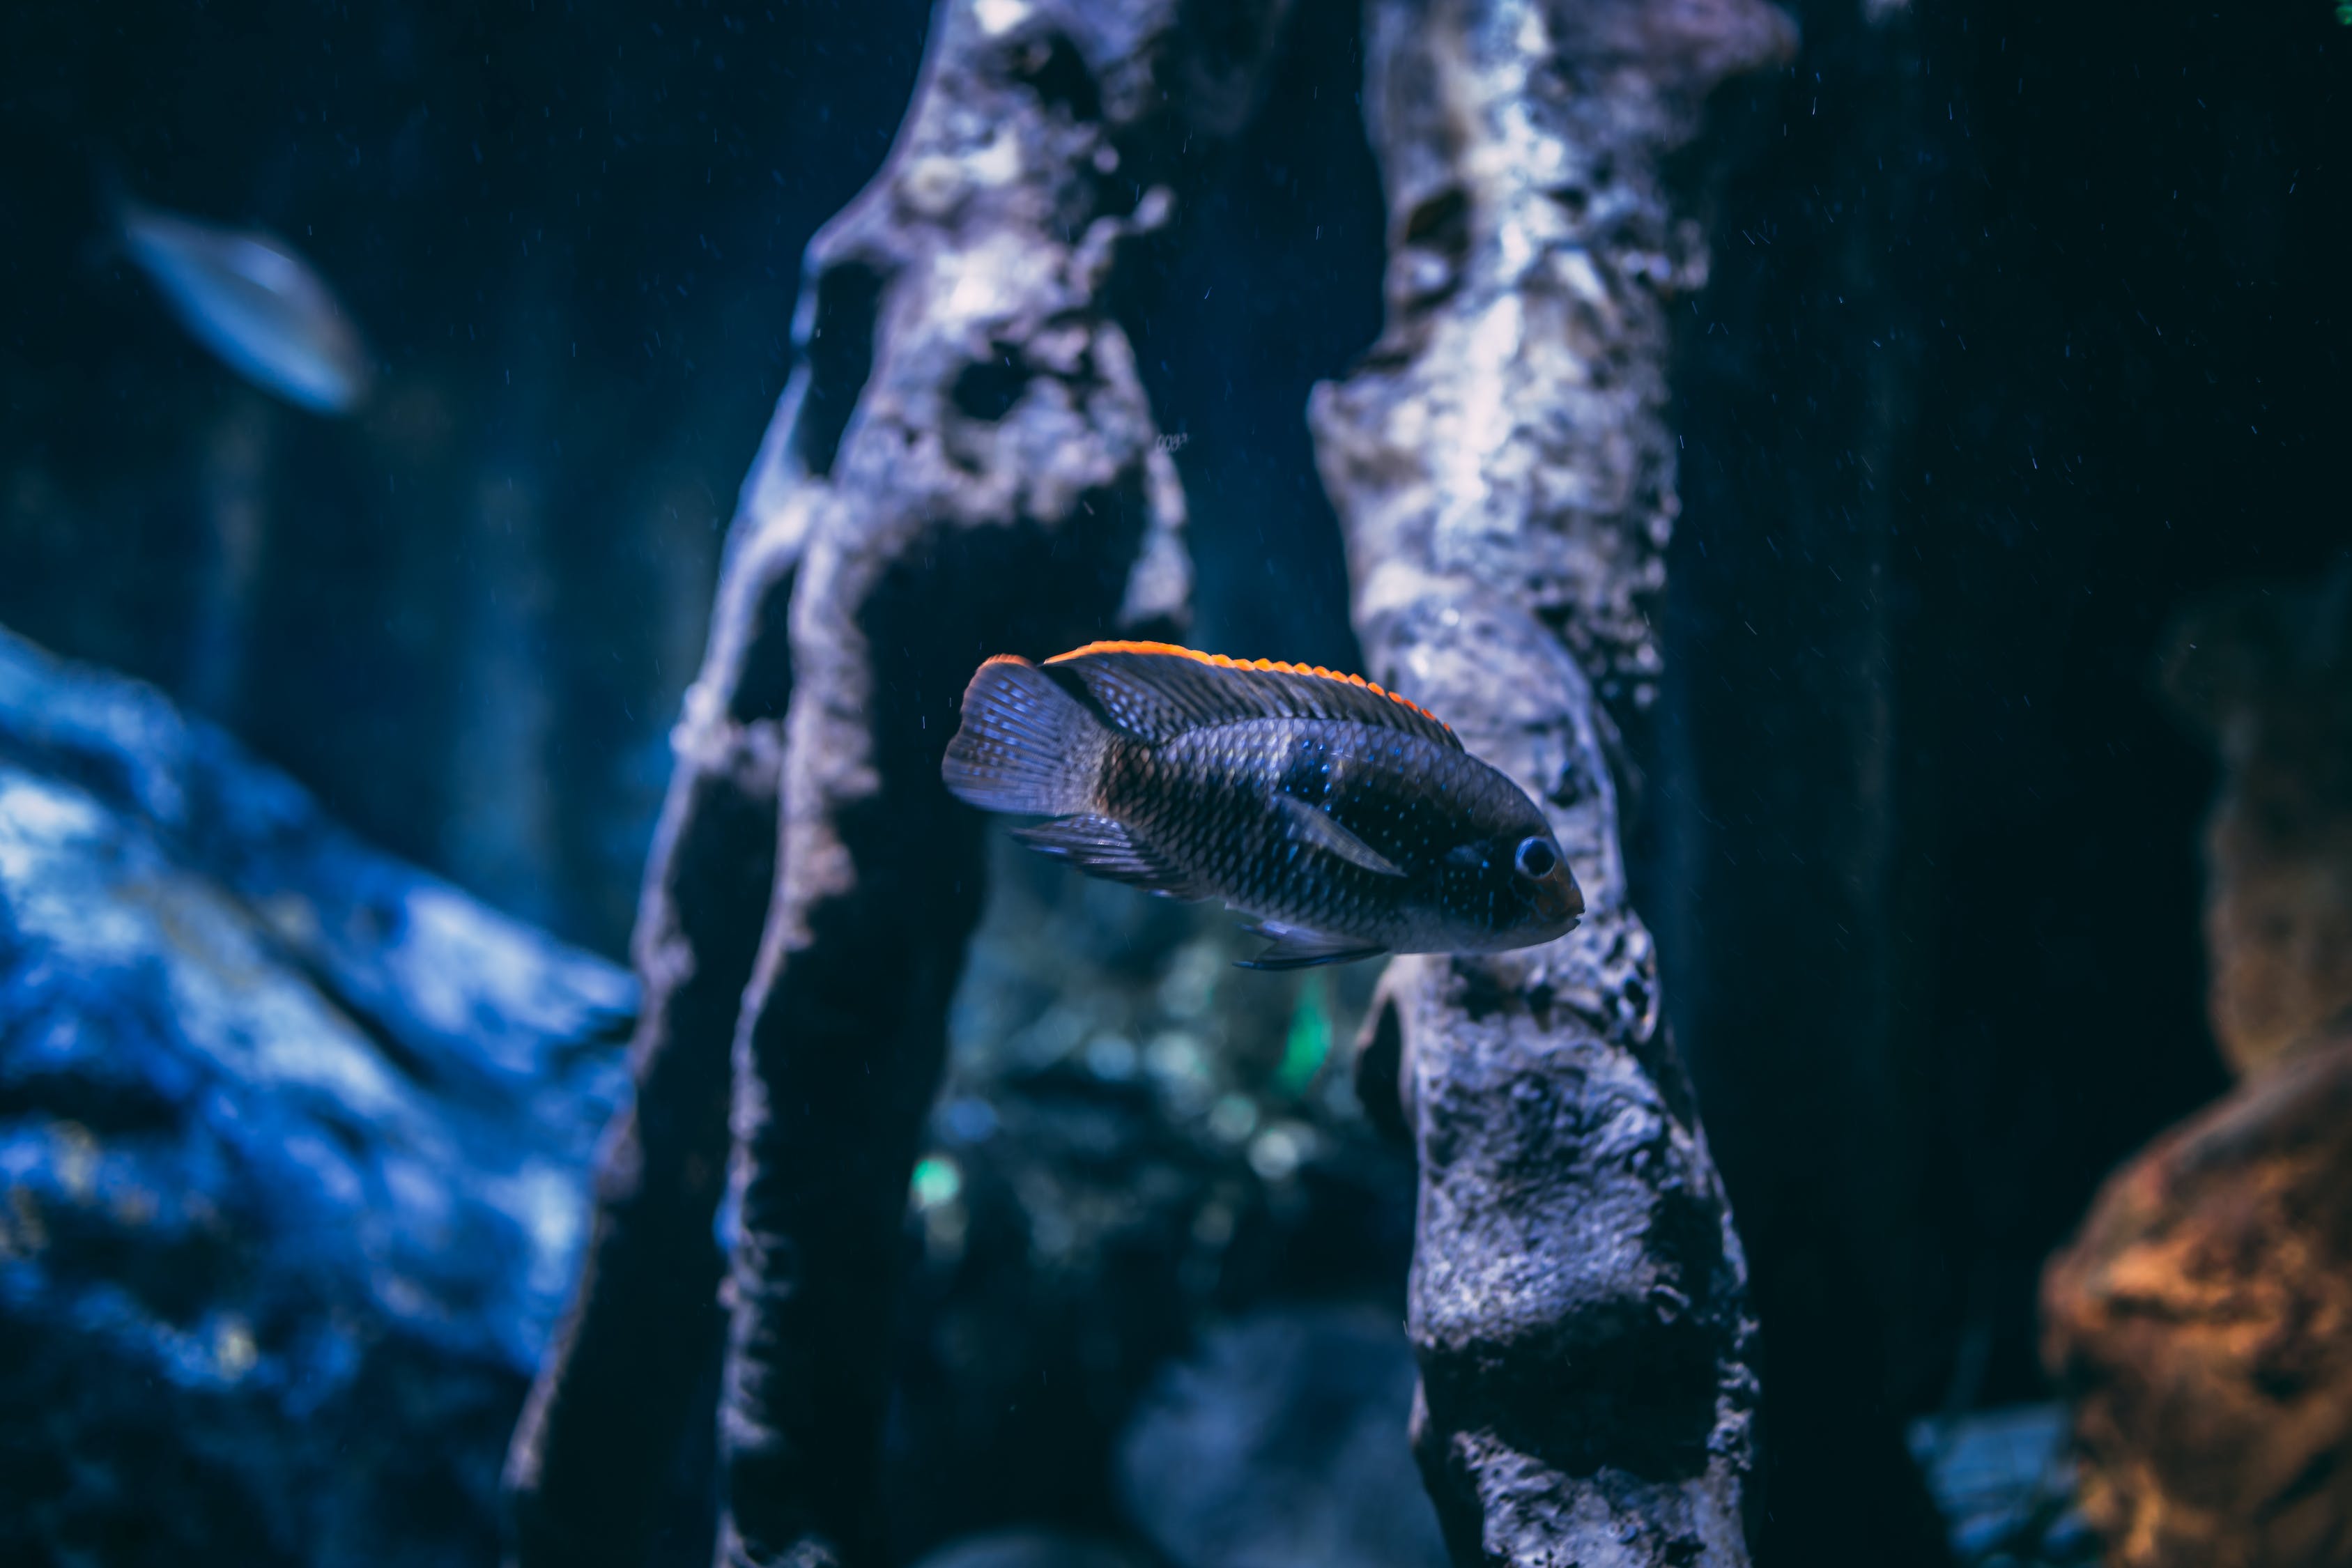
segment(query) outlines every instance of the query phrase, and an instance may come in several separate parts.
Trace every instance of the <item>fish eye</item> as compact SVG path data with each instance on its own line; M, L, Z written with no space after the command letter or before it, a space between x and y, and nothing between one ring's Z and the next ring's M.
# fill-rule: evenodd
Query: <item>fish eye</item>
M1530 837L1521 841L1517 849L1514 861L1515 867L1520 874L1532 879L1540 879L1549 875L1559 865L1559 855L1545 837Z

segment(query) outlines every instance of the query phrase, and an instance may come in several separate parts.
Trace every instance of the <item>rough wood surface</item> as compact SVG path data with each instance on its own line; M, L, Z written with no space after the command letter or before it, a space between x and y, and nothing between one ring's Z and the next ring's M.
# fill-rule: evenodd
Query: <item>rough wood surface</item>
M2116 1568L2315 1568L2352 1559L2352 556L2315 584L2238 589L2195 608L2177 626L2165 673L2168 695L2219 751L2224 773L2206 835L2210 1009L2217 1037L2243 1080L2233 1091L2127 1162L2105 1185L2077 1237L2050 1262L2042 1279L2043 1359L2071 1397L2084 1511L2104 1535Z
M1788 55L1795 37L1784 16L1756 0L1574 5L1530 0L1373 0L1367 12L1366 110L1388 194L1391 243L1387 334L1353 377L1318 389L1311 412L1323 476L1342 519L1367 674L1442 712L1472 747L1543 801L1589 900L1583 926L1550 946L1489 959L1408 958L1390 965L1367 1033L1367 1062L1396 1060L1402 1112L1419 1155L1422 1184L1409 1320L1423 1373L1413 1439L1456 1561L1463 1563L1744 1563L1756 1387L1742 1254L1681 1069L1659 1027L1654 947L1627 900L1600 695L1644 708L1662 662L1648 619L1675 509L1674 442L1664 421L1665 300L1703 281L1702 237L1670 216L1657 163L1692 133L1706 92L1723 77Z
M784 615L814 492L764 493L755 476L739 517L707 658L672 738L675 765L649 860L632 954L644 994L630 1056L635 1094L599 1149L593 1226L576 1297L542 1365L509 1449L506 1479L517 1559L523 1563L641 1564L680 1453L709 1413L697 1399L724 1329L717 1298L722 1259L712 1240L712 1221L726 1167L729 1046L753 962L773 875L783 702L791 682ZM807 372L786 405L804 405Z
M2077 1238L2053 1260L2043 1283L2044 1361L2072 1398L2083 1510L2108 1542L2107 1561L2117 1568L2313 1568L2352 1559L2352 1029L2326 1035L2165 1137L2108 1181Z
M1165 220L1174 181L1248 117L1286 8L1277 0L1183 8L1170 0L950 0L937 11L916 97L884 171L810 246L798 341L803 359L743 495L703 674L691 695L637 937L649 1000L637 1047L638 1112L609 1142L591 1273L516 1443L509 1473L524 1561L640 1562L709 1355L716 1158L730 1147L719 1556L729 1564L874 1560L874 1484L908 1166L940 1070L944 1012L982 894L977 817L945 795L937 768L964 680L982 657L1010 649L1039 657L1112 628L1169 630L1190 586L1181 543L1181 496L1108 300L1121 242Z

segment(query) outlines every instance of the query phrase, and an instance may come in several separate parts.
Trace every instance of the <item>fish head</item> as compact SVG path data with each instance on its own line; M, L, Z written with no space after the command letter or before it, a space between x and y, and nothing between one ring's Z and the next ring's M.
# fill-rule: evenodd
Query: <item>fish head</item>
M1575 927L1585 909L1584 898L1554 834L1538 819L1519 822L1453 848L1440 863L1436 891L1437 914L1449 929L1448 947L1461 952L1496 952L1535 945L1556 939Z

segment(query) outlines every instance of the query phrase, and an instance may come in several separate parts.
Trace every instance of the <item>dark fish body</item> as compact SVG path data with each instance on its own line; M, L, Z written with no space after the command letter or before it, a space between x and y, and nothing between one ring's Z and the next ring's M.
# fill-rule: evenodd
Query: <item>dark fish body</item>
M984 663L966 691L961 728L946 752L942 776L958 798L987 809L1056 817L1017 835L1034 848L1071 859L1087 871L1182 899L1217 898L1252 916L1273 944L1255 964L1287 968L1399 952L1494 952L1549 941L1574 926L1582 898L1538 808L1507 777L1466 752L1449 729L1420 709L1356 678L1267 662L1244 663L1159 644L1106 642L1035 665L1007 656Z

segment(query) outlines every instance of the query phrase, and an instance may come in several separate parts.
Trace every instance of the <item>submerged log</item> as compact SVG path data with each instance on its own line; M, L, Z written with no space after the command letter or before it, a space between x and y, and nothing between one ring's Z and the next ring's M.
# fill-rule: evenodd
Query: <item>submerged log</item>
M886 168L809 247L796 374L746 489L640 915L636 956L649 993L635 1058L639 1107L609 1143L591 1271L509 1461L521 1561L641 1562L669 1465L697 1412L696 1373L711 1357L715 1171L729 1158L730 1239L720 1430L720 1560L740 1564L874 1559L874 1482L908 1168L940 1068L946 1005L981 900L979 817L945 795L938 768L965 679L983 657L1009 649L1040 657L1108 630L1171 628L1190 586L1181 545L1181 497L1109 304L1119 245L1161 222L1198 153L1246 121L1286 7L1236 0L1206 17L1171 0L950 0L939 8L916 97Z
M1366 108L1389 198L1391 248L1387 334L1354 376L1319 388L1311 411L1321 470L1342 520L1367 675L1430 706L1544 805L1587 895L1584 925L1552 945L1496 958L1401 958L1385 973L1364 1041L1368 1088L1391 1080L1422 1172L1409 1323L1422 1370L1413 1441L1457 1563L1744 1563L1756 1395L1743 1258L1681 1067L1660 1028L1653 943L1627 898L1601 695L1645 708L1661 663L1649 616L1675 510L1674 443L1664 422L1665 300L1699 286L1705 261L1696 226L1670 218L1658 163L1693 132L1705 95L1722 78L1787 56L1795 37L1783 14L1758 0L1572 6L1528 0L1374 0L1368 9Z
M2352 1556L2352 557L2314 586L2234 592L2197 609L2178 626L2165 672L2168 695L2220 752L2224 777L2206 833L2211 1017L2218 1040L2244 1081L2215 1105L2160 1139L2110 1177L2076 1238L2050 1262L2042 1282L2043 1358L2072 1400L2083 1505L2120 1568L2312 1568Z
M512 1438L505 1475L516 1559L523 1563L642 1564L680 1451L689 1449L709 1411L698 1397L724 1332L717 1292L723 1261L712 1239L712 1221L726 1168L729 1044L755 955L774 869L783 700L791 686L784 616L810 510L805 494L779 498L758 481L747 486L714 618L709 650L672 738L675 766L649 858L632 954L644 995L630 1054L635 1096L606 1132L597 1163L595 1215L581 1280ZM817 378L804 370L785 406L804 406Z
M2082 1510L2108 1542L2108 1563L2120 1568L2320 1568L2352 1556L2352 1028L2327 1033L2165 1137L2108 1180L2076 1240L2053 1260L2043 1282L2044 1361L2072 1398Z

